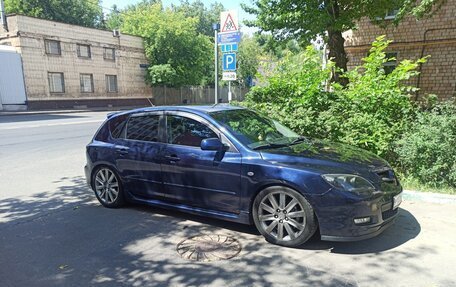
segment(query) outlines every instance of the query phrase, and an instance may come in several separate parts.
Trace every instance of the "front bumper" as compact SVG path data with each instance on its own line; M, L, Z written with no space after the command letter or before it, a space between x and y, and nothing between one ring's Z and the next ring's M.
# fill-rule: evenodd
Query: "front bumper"
M337 241L344 242L355 241L359 241L369 239L377 236L393 224L395 220L395 216L390 220L385 222L379 226L372 227L370 231L364 232L363 231L361 235L352 236L348 236L326 235L321 235L321 240L328 241Z
M377 236L393 224L399 212L399 208L393 208L393 197L401 193L403 189L399 186L396 191L379 194L368 199L358 199L354 197L350 197L338 191L331 191L318 198L316 213L319 221L320 232L322 240L335 241L355 241L367 239ZM362 224L355 224L354 218L370 217L370 222Z

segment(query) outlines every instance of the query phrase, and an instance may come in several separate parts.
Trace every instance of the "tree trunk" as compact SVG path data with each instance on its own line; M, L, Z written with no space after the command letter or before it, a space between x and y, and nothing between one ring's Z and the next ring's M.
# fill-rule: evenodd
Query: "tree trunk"
M330 18L327 29L328 35L329 58L335 62L336 69L333 74L331 81L339 83L345 87L348 83L348 79L341 77L341 73L347 71L347 63L348 61L345 50L344 45L345 40L342 35L342 31L334 28L340 16L340 12L338 0L325 0L325 5Z
M348 61L344 46L345 39L343 37L341 31L328 30L328 36L329 58L335 62L336 70L333 72L332 81L339 83L345 87L348 83L348 78L341 77L341 73L347 71L347 63Z

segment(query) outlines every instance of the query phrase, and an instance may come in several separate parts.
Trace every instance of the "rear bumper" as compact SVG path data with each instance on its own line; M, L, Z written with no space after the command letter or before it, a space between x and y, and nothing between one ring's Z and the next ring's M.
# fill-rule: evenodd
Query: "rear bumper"
M84 169L86 180L88 186L91 187L91 171L89 166L87 165L85 165Z

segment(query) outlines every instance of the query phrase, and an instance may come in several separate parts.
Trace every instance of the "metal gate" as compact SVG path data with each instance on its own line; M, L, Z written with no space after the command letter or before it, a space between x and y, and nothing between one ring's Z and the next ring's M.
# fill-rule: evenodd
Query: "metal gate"
M7 110L26 109L26 97L23 74L21 58L20 54L17 53L13 47L5 46L0 46L0 110Z

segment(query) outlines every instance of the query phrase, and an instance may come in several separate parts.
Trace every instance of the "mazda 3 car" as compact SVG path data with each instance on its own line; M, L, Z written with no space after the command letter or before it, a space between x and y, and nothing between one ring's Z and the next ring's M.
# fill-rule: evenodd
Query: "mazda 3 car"
M401 200L402 187L388 163L377 156L364 150L346 145L302 137L281 124L248 109L227 105L209 106L152 107L110 114L87 146L87 162L85 169L87 181L102 205L110 208L119 207L128 202L141 203L246 224L254 224L267 241L280 245L294 247L305 243L318 229L322 240L341 241L361 240L376 236L393 223Z

